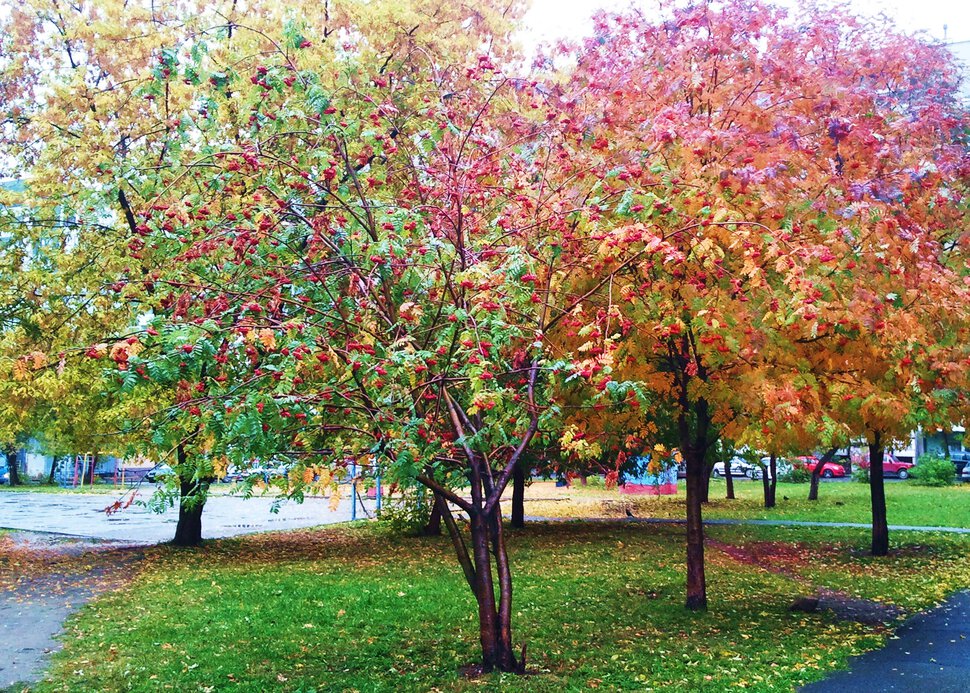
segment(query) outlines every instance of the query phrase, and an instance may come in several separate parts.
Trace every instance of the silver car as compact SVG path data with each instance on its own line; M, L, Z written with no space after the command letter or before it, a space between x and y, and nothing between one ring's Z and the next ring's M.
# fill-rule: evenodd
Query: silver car
M750 477L754 466L742 458L736 457L730 461L730 469L732 477ZM725 466L724 462L717 462L713 467L712 473L715 478L721 478L725 476Z
M965 482L970 482L970 461L963 468L961 474L961 479Z

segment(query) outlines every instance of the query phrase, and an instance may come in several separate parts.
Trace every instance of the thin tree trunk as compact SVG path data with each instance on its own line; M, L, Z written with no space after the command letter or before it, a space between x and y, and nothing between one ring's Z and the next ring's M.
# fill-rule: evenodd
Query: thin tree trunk
M944 444L944 459L951 460L950 445L949 431L946 427L942 431L943 440Z
M515 466L512 479L513 488L511 514L511 526L514 528L524 528L524 504L525 480L525 470L521 462Z
M55 479L58 463L57 457L52 458L51 468L48 477L47 484L52 486L55 482Z
M726 499L735 499L735 494L733 478L731 471L731 459L726 459L724 464L726 483Z
M22 484L19 473L19 466L18 451L16 447L12 446L6 449L6 456L9 475L9 486L18 486Z
M811 501L818 501L818 496L819 484L823 466L834 458L838 448L832 447L824 455L811 473L809 493L807 499Z
M777 457L773 452L770 456L768 474L769 478L768 489L768 493L765 505L766 508L774 508L776 504L777 464Z
M774 506L769 504L771 501L771 491L769 478L770 468L771 467L762 469L763 500L765 509Z
M883 463L884 459L884 450L881 433L875 432L873 441L869 443L870 490L872 513L872 556L884 556L888 554L889 546L889 537L885 495Z

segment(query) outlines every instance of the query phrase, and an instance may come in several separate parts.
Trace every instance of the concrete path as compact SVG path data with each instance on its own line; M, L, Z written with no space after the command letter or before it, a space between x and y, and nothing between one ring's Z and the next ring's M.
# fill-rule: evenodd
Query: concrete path
M136 503L109 516L103 510L117 498L111 494L62 494L23 492L0 492L0 528L16 530L9 538L7 559L16 567L20 551L26 551L25 557L43 556L52 566L35 574L29 569L14 568L13 583L4 588L0 582L0 691L39 680L46 667L48 654L60 646L56 638L67 617L95 596L123 585L142 555L138 547L172 540L179 512L174 507L159 515ZM203 516L203 537L209 539L273 530L297 529L348 521L352 516L349 498L343 498L336 509L331 511L329 498L306 498L302 504L291 502L277 503L273 497L242 498L215 494L208 499ZM356 508L358 520L374 514L374 501L366 500ZM83 557L83 569L61 570L60 561ZM140 494L139 500L147 500L152 493L150 488Z
M13 532L0 538L0 690L19 690L42 676L47 664L47 655L61 646L56 637L67 617L95 596L119 588L133 576L143 555L143 549L101 540L70 538L58 535Z
M86 537L145 544L151 544L169 541L173 537L178 515L177 508L170 508L163 514L155 513L136 503L109 516L103 510L116 499L112 494L68 494L25 492L0 492L0 528L53 533L78 537ZM343 498L336 510L330 510L330 500L322 498L306 498L302 504L291 502L278 503L274 498L257 496L249 499L213 494L206 503L203 516L203 538L220 538L264 531L294 529L347 521L352 518L349 498ZM140 491L137 500L146 501L151 495L151 490ZM358 502L358 520L368 517ZM373 501L365 502L367 513L373 514ZM278 506L278 512L273 512L274 506Z
M870 529L871 525L866 523L826 522L787 520L729 519L704 519L704 525L752 525L806 527L855 528ZM644 518L638 517L620 518L575 518L527 516L528 521L551 522L585 521L590 522L632 522L650 524L674 524L681 525L686 524L686 520L670 518ZM921 526L897 525L890 525L889 530L895 531L942 532L947 533L966 534L970 535L970 528Z
M957 594L936 609L915 616L900 628L885 648L853 658L848 670L802 688L802 693L880 693L884 692L905 693L964 693L970 689L970 591Z

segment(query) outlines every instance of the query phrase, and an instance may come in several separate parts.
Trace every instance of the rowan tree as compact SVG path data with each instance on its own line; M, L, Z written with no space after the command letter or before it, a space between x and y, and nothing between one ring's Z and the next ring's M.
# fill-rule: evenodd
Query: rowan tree
M767 391L787 388L803 373L797 398L812 400L846 369L837 359L846 345L835 336L865 319L874 302L860 302L858 296L904 296L872 279L894 261L936 264L940 245L911 245L915 237L896 233L901 212L892 205L920 197L934 227L952 228L949 186L959 148L952 145L952 67L941 50L841 12L809 8L794 14L768 4L730 1L677 8L656 19L637 12L598 16L592 37L576 50L576 66L564 88L572 109L567 122L577 153L565 175L597 177L600 194L585 204L601 217L602 244L589 281L611 276L610 302L598 308L616 311L617 338L613 379L638 382L677 407L682 450L687 463L687 606L706 607L701 514L707 457L719 431L756 417ZM894 367L893 352L876 348L868 330L862 330L861 368L883 374ZM952 271L909 275L948 288L947 309L955 309L959 285ZM819 303L832 300L847 310L834 319L820 312ZM958 339L957 332L940 329L928 336L942 344ZM883 421L900 421L883 400L874 399ZM800 344L812 344L802 361L787 356ZM856 288L854 303L831 284ZM855 243L869 247L869 262L861 263ZM895 389L895 401L908 401L909 390ZM939 89L914 89L913 84L939 84ZM787 361L792 372L777 373Z
M270 50L285 56L299 50L303 64L316 71L316 84L301 83L317 111L327 99L327 90L349 64L344 60L363 45L374 61L399 64L402 56L421 55L445 74L470 50L488 48L495 56L508 53L510 27L522 10L518 3L482 3L473 8L455 2L446 7L424 0L377 4L356 0L328 1L302 8L300 16L277 3L256 3L240 9L235 2L130 4L113 0L96 0L68 5L41 0L21 3L2 18L5 30L0 48L0 84L3 90L3 161L27 178L33 228L47 228L48 237L72 244L108 282L83 287L86 297L98 295L133 308L126 327L138 327L159 308L150 261L142 251L135 210L156 187L171 184L166 158L178 146L195 152L198 142L184 143L186 132L199 133L224 145L243 140L234 130L274 116L259 109L265 94L258 75L236 94L226 89L240 82L233 61L250 51ZM140 343L115 344L129 339L122 327L103 330L101 339L76 338L73 346L91 346L96 356L109 356L120 363ZM169 407L179 395L177 382L157 399L157 417L181 430ZM174 458L176 448L156 449L148 436L143 450L156 458ZM140 426L150 412L139 406L133 420ZM189 61L196 72L181 72L179 80L171 76ZM190 459L178 468L197 480ZM211 82L199 91L200 73ZM212 465L203 462L199 467L206 475ZM206 483L191 483L191 488L204 489ZM291 86L295 76L280 75ZM213 94L217 102L202 101Z
M85 149L82 159L103 175L98 210L114 209L114 232L126 237L125 265L111 278L124 299L144 305L136 336L114 335L90 356L111 358L121 393L165 392L147 424L155 429L148 446L175 452L178 477L202 498L218 464L283 458L290 462L289 493L347 476L349 467L382 466L389 481L425 484L434 494L478 606L483 669L522 670L525 659L511 648L512 580L501 523L501 494L540 427L548 436L557 427L553 385L558 377L599 359L585 354L577 359L546 337L588 297L574 293L568 278L589 260L588 214L574 207L574 186L553 182L550 172L565 152L556 113L559 105L533 82L504 76L488 51L456 64L448 44L441 32L454 31L453 20L443 21L422 48L405 35L383 42L336 34L296 21L258 28L222 19L213 29L194 16L188 28L145 15L140 25L156 44L129 67L137 75L123 84L111 75L110 107L70 116L114 133ZM452 506L469 516L470 545L459 527ZM47 143L38 153L49 167L56 148ZM480 32L472 42L480 47L493 41ZM470 485L471 501L451 490Z

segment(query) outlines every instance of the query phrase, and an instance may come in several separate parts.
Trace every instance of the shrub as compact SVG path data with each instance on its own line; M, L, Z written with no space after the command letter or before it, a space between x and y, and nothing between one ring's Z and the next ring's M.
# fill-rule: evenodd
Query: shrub
M852 480L860 483L864 483L868 484L870 480L869 469L869 464L868 453L862 455L858 454L851 455L852 473Z
M377 516L379 522L389 527L394 533L412 536L420 534L427 524L430 518L432 507L429 494L415 492L393 500L389 498L385 500L382 507Z
M781 472L779 472L778 477L780 481L788 483L807 483L811 479L811 474L805 466L794 465Z
M955 468L952 461L938 455L923 455L919 457L917 465L909 471L917 484L925 486L943 486L952 485L955 481Z

